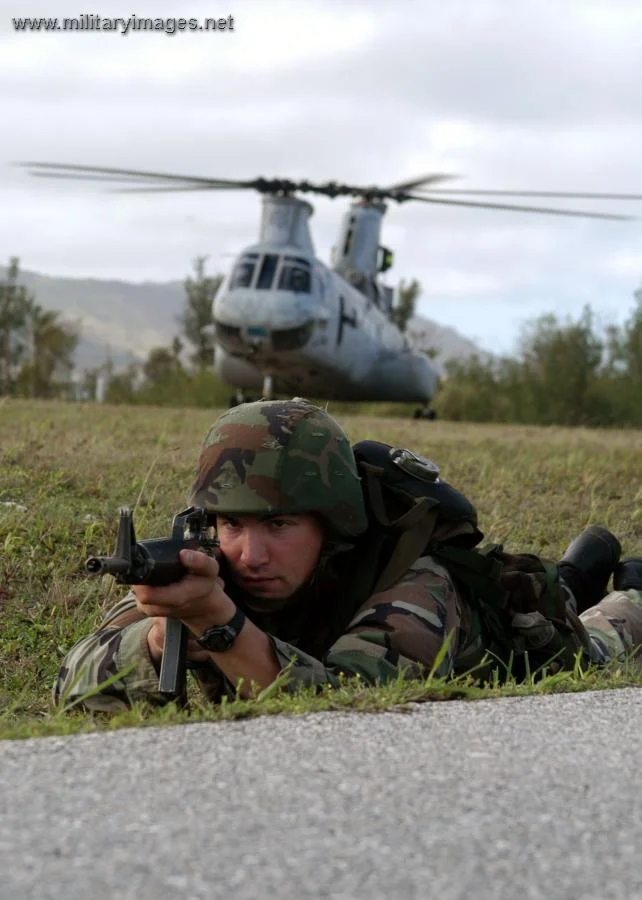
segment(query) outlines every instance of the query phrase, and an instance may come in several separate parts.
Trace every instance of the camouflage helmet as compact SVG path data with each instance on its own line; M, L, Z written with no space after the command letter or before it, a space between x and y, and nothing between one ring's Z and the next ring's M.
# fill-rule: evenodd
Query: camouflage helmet
M289 400L260 401L242 404L224 413L213 425L206 436L200 454L196 478L190 492L189 504L211 512L243 515L318 513L335 536L354 537L364 532L368 524L361 484L350 442L335 420L324 410L300 398Z

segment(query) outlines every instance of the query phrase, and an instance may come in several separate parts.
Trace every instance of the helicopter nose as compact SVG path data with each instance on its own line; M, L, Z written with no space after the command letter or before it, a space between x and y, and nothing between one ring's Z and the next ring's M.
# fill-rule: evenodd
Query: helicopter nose
M283 329L260 326L249 326L245 329L246 333L246 339L247 343L258 342L268 350L275 352L285 352L289 350L297 350L305 346L311 337L314 326L314 322L310 320L301 325Z
M266 352L284 352L298 350L304 347L310 339L314 330L314 320L310 319L302 324L291 328L273 328L268 325L231 326L220 322L216 322L216 332L217 338L224 347L232 352L244 351L254 354Z

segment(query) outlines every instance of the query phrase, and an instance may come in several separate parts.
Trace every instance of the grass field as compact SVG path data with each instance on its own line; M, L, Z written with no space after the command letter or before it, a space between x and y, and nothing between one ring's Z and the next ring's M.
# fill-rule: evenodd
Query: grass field
M133 506L138 539L168 535L173 514L184 508L202 438L218 411L90 405L0 400L0 737L14 737L183 720L187 714L170 709L152 714L137 710L108 721L72 713L61 716L50 709L50 688L62 657L77 639L95 627L103 611L123 594L110 578L90 579L82 567L87 556L113 552L119 505ZM486 539L505 543L506 547L558 557L573 536L590 522L604 524L619 536L625 554L642 553L642 431L597 431L550 428L471 425L342 415L340 408L329 405L353 441L369 438L409 447L432 458L441 467L442 477L464 491L475 503ZM434 683L419 685L393 685L386 689L347 688L317 697L280 698L270 691L260 700L228 704L217 710L195 707L193 718L224 717L327 708L379 709L437 697L480 696L475 688ZM582 673L535 685L488 689L485 694L531 690L576 690L642 683L632 671L621 669L602 674Z

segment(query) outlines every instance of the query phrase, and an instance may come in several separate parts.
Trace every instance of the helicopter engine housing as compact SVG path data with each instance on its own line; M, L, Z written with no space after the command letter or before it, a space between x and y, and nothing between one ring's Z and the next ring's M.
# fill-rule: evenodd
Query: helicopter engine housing
M382 219L386 209L385 204L371 201L361 201L352 204L342 220L337 242L332 251L332 268L352 285L370 296L374 296L377 291L376 277L378 273Z

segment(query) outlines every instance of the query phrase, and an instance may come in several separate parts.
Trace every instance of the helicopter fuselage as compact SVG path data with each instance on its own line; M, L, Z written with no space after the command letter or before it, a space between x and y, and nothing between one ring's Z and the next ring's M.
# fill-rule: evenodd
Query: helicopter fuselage
M425 409L415 411L415 418L431 418L427 405L437 389L438 375L425 354L413 352L393 319L392 290L377 279L392 266L392 252L379 242L387 202L413 202L603 219L627 219L619 214L532 206L484 200L454 199L451 194L593 198L625 200L642 199L642 195L536 191L442 189L434 185L453 176L437 174L408 179L384 187L260 177L252 179L215 178L86 165L22 162L38 176L123 182L127 192L253 190L263 196L259 242L246 250L219 289L212 308L216 337L215 368L224 381L237 388L236 403L245 390L261 390L264 396L275 393L305 393L318 399L420 401ZM297 194L354 198L342 222L329 268L316 259L308 222L314 208Z
M224 381L244 390L261 390L267 376L272 380L273 391L347 400L429 402L437 388L437 374L427 358L411 350L404 336L377 302L376 287L372 296L364 293L299 246L267 245L262 243L247 248L239 257L231 272L222 283L213 304L213 316L216 333L215 368Z

